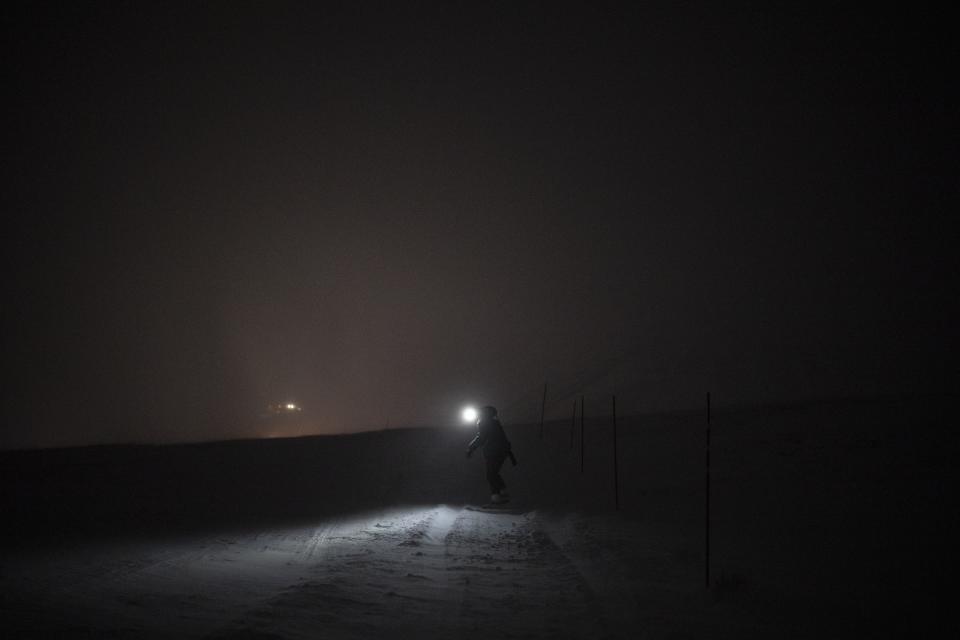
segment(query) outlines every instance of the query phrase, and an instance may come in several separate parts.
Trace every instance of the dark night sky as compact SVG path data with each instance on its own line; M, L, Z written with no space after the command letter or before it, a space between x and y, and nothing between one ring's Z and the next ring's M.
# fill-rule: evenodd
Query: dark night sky
M511 422L534 417L545 377L555 391L551 414L569 413L567 395L585 384L598 399L615 388L630 411L697 406L708 388L727 403L778 401L835 395L945 390L952 382L956 342L946 304L954 293L948 215L956 210L955 46L944 16L907 4L897 14L829 8L677 4L613 7L474 3L286 6L276 3L39 5L3 9L4 145L5 405L0 447L131 441L181 441L266 434L257 416L269 401L302 402L319 433L449 421L465 399L498 404Z

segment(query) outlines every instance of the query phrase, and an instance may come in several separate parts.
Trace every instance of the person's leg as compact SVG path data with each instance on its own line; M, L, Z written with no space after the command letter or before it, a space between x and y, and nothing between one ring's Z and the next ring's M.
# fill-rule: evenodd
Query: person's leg
M505 456L498 455L486 457L486 471L487 479L491 489L491 494L499 494L501 490L505 487L505 483L500 475L499 471L505 460Z

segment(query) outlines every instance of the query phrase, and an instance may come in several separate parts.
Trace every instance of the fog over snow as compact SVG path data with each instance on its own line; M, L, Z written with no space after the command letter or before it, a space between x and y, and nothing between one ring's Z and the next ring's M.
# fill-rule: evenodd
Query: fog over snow
M936 13L815 7L714 7L710 3L571 7L368 4L229 6L13 6L3 9L3 68L9 92L3 199L5 219L4 448L127 442L179 442L267 435L257 417L272 403L302 404L310 433L342 433L388 426L448 424L464 401L490 402L536 420L542 383L551 383L548 412L559 419L580 390L620 391L625 412L696 407L707 390L735 404L948 389L954 369L941 355L957 346L946 311L952 301L949 221L957 199L951 159L957 144L948 77L956 58L955 39Z

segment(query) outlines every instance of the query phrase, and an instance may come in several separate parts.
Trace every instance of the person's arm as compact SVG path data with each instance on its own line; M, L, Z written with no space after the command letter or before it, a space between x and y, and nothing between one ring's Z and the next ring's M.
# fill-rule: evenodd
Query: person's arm
M506 454L508 458L511 462L513 466L517 466L517 460L512 450L512 446L509 440L507 440L504 433L504 440L506 444Z
M474 450L480 447L485 443L487 439L486 434L484 434L482 430L478 429L478 431L476 435L473 439L468 446L467 453L467 458L472 454Z
M517 460L512 450L512 445L506 437L506 432L501 428L501 432L503 435L504 441L506 444L506 448L507 456L510 460L513 466L517 466Z

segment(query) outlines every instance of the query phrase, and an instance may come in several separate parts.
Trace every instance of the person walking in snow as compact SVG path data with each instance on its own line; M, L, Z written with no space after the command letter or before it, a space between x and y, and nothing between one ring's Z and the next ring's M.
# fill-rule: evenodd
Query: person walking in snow
M505 460L509 457L515 466L516 462L511 449L511 445L497 416L497 410L492 406L484 406L479 410L477 424L478 430L476 435L468 446L466 457L470 458L474 450L482 446L486 469L486 477L491 489L491 503L498 503L508 502L509 497L506 491L506 485L500 474L500 470Z

